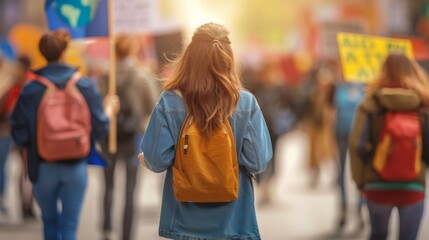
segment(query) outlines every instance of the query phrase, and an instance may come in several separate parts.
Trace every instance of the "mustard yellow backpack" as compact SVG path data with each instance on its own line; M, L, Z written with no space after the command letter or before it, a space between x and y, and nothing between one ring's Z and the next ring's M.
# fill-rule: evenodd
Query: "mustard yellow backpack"
M178 141L173 169L173 186L176 200L179 202L194 202L198 203L211 202L228 202L238 199L238 164L234 134L227 118L221 128L213 130L212 134L210 138L205 138L196 124L187 116L182 125Z

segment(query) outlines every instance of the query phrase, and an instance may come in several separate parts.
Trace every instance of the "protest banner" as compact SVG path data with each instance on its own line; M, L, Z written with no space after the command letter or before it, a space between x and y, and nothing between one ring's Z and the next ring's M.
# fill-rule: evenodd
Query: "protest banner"
M337 36L338 44L344 79L347 81L367 83L371 82L376 78L385 59L390 52L401 52L413 59L413 50L411 42L407 39L387 38L366 35L346 33L338 33Z
M46 17L48 24L50 30L67 29L71 35L73 39L92 37L105 37L109 36L108 21L109 16L108 9L109 0L46 0L45 5Z

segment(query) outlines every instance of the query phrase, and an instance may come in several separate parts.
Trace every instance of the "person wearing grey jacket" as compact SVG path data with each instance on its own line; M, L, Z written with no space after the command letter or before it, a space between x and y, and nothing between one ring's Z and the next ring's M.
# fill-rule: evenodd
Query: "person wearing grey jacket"
M141 66L137 58L133 55L136 45L135 38L128 35L118 35L115 46L117 59L116 71L117 93L120 100L121 108L117 116L117 152L113 154L109 153L107 141L102 144L103 153L108 163L104 171L105 190L104 195L104 202L103 206L104 210L103 223L102 227L104 239L110 239L112 228L112 208L114 185L114 175L116 166L119 161L124 161L126 168L126 182L125 205L122 226L122 240L132 239L132 231L134 207L134 192L136 184L138 169L138 162L136 158L137 144L140 140L145 130L146 121L149 117L159 95L159 91L154 76ZM100 80L100 90L102 94L107 94L107 77Z

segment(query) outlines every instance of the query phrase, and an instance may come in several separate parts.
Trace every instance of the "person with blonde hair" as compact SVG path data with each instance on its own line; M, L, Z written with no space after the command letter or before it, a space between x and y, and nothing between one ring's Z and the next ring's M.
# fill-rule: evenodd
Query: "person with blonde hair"
M238 76L228 31L224 26L213 23L208 23L201 26L195 31L191 41L177 61L170 76L164 83L164 90L151 116L148 127L141 145L145 158L140 160L150 170L154 172L162 172L167 170L164 186L159 233L163 237L173 239L260 239L254 204L254 197L253 184L251 175L263 172L272 156L272 148L266 124L257 102L252 94L243 89ZM188 114L201 131L203 136L210 138L213 131L223 124L224 119L228 118L235 139L239 168L239 187L238 198L234 201L210 203L180 202L175 198L173 190L173 167L180 129Z
M371 227L370 239L386 239L389 233L388 229L390 216L393 208L397 207L399 214L399 240L406 240L417 239L420 224L424 208L425 188L425 166L429 163L427 142L429 138L428 122L429 92L429 84L427 76L418 64L401 53L391 53L386 59L381 70L380 77L369 87L365 98L358 108L355 117L350 137L350 150L352 177L368 203ZM408 151L399 151L400 147L407 147ZM404 162L406 158L411 160Z
M67 147L83 142L90 144L106 136L109 128L109 122L108 115L113 115L120 105L116 97L105 99L103 108L102 100L94 83L88 79L78 76L76 68L68 65L63 62L65 52L71 39L69 33L64 30L45 33L39 41L39 50L48 62L47 66L40 69L35 72L39 77L25 85L21 92L11 117L11 134L16 145L21 149L27 151L27 171L33 186L33 192L42 212L44 239L49 240L63 239L72 240L77 238L76 234L88 180L87 163L89 155L82 157L72 157L65 159L61 158L55 159L57 155L45 156L43 158L38 145L52 145L52 139L40 138L39 117L39 105L43 104L44 96L61 89L70 90L65 88L70 85L70 81L74 81L74 90L78 91L83 99L87 104L87 108L90 126L90 143L84 139L75 137L74 144L63 145L62 152L67 152ZM53 124L58 123L54 127L59 128L63 127L65 122L58 113L63 113L65 108L58 108L65 101L55 101L58 111L50 114ZM68 129L82 129L76 124ZM72 113L66 112L70 115L77 116ZM84 118L82 113L78 118ZM81 107L82 111L86 109ZM65 136L65 138L74 136Z
M108 163L104 170L104 181L105 185L103 201L103 211L102 222L103 240L111 239L113 234L112 229L112 208L114 200L115 172L117 164L124 164L126 169L125 180L125 200L122 221L121 239L126 240L133 239L134 231L134 196L138 175L138 170L139 164L136 159L137 147L141 140L142 134L145 130L145 124L154 106L159 95L157 83L154 76L150 72L145 70L137 57L137 53L140 47L138 40L135 36L128 34L117 34L115 43L116 65L116 92L121 103L121 108L118 113L116 122L117 128L117 152L113 153L109 152L107 139L101 143L103 154ZM99 80L100 92L103 97L108 94L108 76L106 75Z

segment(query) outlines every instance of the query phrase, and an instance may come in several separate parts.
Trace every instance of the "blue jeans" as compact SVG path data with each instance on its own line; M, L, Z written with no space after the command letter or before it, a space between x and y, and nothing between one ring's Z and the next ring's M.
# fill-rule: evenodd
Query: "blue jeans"
M0 136L0 198L4 195L6 183L6 163L9 153L12 140L10 136Z
M338 184L340 191L340 197L342 210L345 210L347 208L346 181L345 177L346 169L346 165L348 154L348 140L349 136L347 135L343 135L337 134L336 136L338 152L339 154L339 165L338 180ZM360 209L364 203L363 199L359 196L358 203L358 208Z
M424 200L423 200L415 204L402 206L397 206L399 214L399 240L413 240L417 239L419 228L423 213L424 207ZM388 229L391 212L395 206L389 205L384 205L376 204L372 202L368 201L368 206L371 224L371 233L370 240L382 240L387 239L388 233Z
M83 203L84 196L87 185L87 169L86 160L75 164L59 163L40 163L39 170L38 180L33 185L33 189L34 195L40 207L42 214L42 218L44 226L44 234L45 240L75 240L80 215Z
M338 136L337 134L337 144L339 155L339 162L338 183L340 190L341 199L341 203L342 209L346 209L347 203L346 189L345 182L345 169L347 157L348 141L348 136Z

